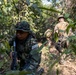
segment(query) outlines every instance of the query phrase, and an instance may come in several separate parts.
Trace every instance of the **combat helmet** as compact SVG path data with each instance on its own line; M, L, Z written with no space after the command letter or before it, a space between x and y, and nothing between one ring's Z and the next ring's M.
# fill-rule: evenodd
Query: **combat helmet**
M58 21L60 18L64 18L64 16L63 15L59 15L58 17Z
M26 32L31 32L30 28L30 24L29 26L28 22L24 21L20 22L18 22L15 27L16 30L20 30Z
M52 34L52 30L48 29L47 29L44 34L44 35L46 38L50 38Z

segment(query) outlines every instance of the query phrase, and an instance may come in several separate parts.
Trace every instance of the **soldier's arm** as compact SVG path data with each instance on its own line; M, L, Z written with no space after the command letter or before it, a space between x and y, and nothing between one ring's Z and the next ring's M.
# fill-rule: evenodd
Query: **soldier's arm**
M38 47L39 49L37 42L34 40L30 41L32 42L31 45L32 45L31 48L30 57L28 65L29 66L24 69L26 70L36 70L38 67L40 63L41 57L41 53L38 52Z

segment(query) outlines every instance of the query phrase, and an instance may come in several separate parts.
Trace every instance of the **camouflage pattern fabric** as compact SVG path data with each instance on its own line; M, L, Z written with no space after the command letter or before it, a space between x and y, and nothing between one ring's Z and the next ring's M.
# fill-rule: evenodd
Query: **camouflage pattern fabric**
M29 35L27 39L22 41L18 40L15 36L12 40L10 40L9 44L10 42L10 46L12 46L13 41L16 41L16 45L17 57L19 61L20 59L20 70L32 71L30 72L34 73L35 72L39 65L41 57L41 53L39 53L37 52L38 48L38 43L37 45L36 39L34 39L32 35ZM33 75L35 74L30 74Z
M18 22L15 27L16 32L18 30L20 30L26 32L32 32L30 29L30 24L29 26L28 22L24 21L20 22Z
M69 24L68 23L64 21L65 22L60 22L55 26L54 31L55 32L59 33L58 34L59 40L57 41L66 41L68 36L70 35L71 31L70 29L68 33L67 34L66 30Z
M57 32L59 36L63 36L63 34L66 38L68 35L66 32L66 30L69 24L66 22L59 22L55 27L54 32Z
M69 30L68 34L66 31L66 30L69 24L67 22L63 21L64 22L60 22L57 24L56 25L54 29L54 32L58 33L58 40L55 45L55 48L59 51L59 55L57 56L61 56L60 55L64 50L64 48L67 48L68 44L68 43L67 39L70 34L71 31ZM64 60L65 56L64 54L60 59L60 64L62 64Z

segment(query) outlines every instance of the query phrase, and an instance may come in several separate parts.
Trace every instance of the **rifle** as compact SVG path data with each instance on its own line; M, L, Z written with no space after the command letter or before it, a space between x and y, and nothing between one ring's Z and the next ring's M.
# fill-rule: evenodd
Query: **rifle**
M13 48L12 57L11 70L17 70L17 57L16 46L16 42L14 40L13 44Z

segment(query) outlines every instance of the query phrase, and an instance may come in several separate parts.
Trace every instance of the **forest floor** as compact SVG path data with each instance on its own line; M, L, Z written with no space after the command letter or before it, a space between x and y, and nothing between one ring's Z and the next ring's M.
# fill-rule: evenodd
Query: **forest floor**
M47 75L76 75L76 62L70 61L67 60L67 62L66 60L64 64L59 64L56 66L54 66L50 73ZM58 72L57 73L57 71L58 71ZM44 73L44 75L45 75L45 74Z
M68 61L64 61L65 63L61 65L59 65L59 70L62 72L58 75L76 75L76 61L72 61L66 60Z
M64 60L60 63L57 63L57 67L55 64L54 68L56 69L53 69L57 71L52 74L49 75L76 75L76 59L74 58L70 55L68 55L66 59L65 57L65 60L61 59ZM62 55L62 57L63 57L63 56ZM52 73L52 72L51 71L51 73Z
M76 75L76 58L71 55L69 55L62 61L64 62L59 63L61 62L57 62L53 67L50 71L49 69L49 73L45 73L42 75ZM57 49L56 51L53 47L51 50L51 53L54 53L56 56L57 58L58 54ZM66 55L61 56L64 57ZM55 57L55 59L56 59L56 58ZM54 60L54 59L53 58L53 60ZM46 69L45 70L46 72Z

